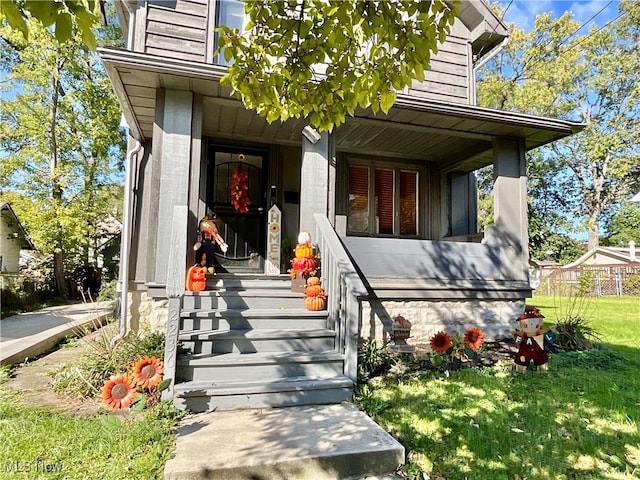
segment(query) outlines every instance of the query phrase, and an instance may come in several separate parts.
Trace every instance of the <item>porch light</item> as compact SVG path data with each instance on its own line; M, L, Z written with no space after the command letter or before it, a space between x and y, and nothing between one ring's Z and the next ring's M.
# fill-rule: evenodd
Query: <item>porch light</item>
M321 136L321 135L316 129L309 125L307 125L302 129L302 133L304 136L310 143L315 144L320 140Z

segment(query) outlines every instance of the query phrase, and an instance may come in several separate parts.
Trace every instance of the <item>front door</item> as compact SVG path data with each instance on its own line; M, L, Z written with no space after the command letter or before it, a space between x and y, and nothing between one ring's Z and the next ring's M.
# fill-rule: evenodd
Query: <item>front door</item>
M266 178L268 156L266 151L212 146L210 150L207 201L207 206L215 213L217 229L229 247L224 253L218 249L216 253L216 270L220 272L241 273L263 273L266 244L266 217L267 205Z

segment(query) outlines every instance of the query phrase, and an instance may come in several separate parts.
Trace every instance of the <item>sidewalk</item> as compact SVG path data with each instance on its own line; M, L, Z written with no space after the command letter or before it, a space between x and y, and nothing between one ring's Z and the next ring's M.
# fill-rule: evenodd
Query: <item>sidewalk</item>
M0 320L0 365L21 363L26 359L36 357L51 350L67 336L73 336L82 327L102 320L112 313L112 302L95 302L97 303L78 304L50 307L36 311L17 315Z

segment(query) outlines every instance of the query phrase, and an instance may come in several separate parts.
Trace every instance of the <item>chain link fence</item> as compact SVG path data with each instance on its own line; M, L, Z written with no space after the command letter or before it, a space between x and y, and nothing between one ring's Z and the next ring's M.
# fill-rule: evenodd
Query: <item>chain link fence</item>
M634 263L622 265L618 264L608 265L592 265L570 268L559 268L555 269L541 281L537 291L549 295L558 294L563 295L586 294L593 296L640 296L640 263Z

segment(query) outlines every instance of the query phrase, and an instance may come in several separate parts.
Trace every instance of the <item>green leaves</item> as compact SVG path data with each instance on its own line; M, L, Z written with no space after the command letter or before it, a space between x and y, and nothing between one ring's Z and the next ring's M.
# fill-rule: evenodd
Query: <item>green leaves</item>
M233 63L222 83L231 87L247 106L271 122L304 116L320 131L330 131L341 123L359 107L387 113L395 102L396 92L410 85L414 78L424 79L424 70L429 68L431 54L437 51L437 39L446 37L455 17L457 1L451 4L443 0L389 3L384 1L364 2L360 1L314 0L287 3L270 0L262 2L246 2L245 10L249 18L248 32L240 32L224 27L217 29L221 39L219 47L227 62Z
M0 4L0 12L10 26L22 33L25 39L29 38L30 31L34 28L32 24L34 20L38 22L45 28L55 24L55 36L59 43L69 43L74 37L73 27L75 22L81 34L83 41L88 48L96 49L96 39L92 30L99 22L99 3L92 0L28 0L24 2L19 2L15 0L3 0Z

